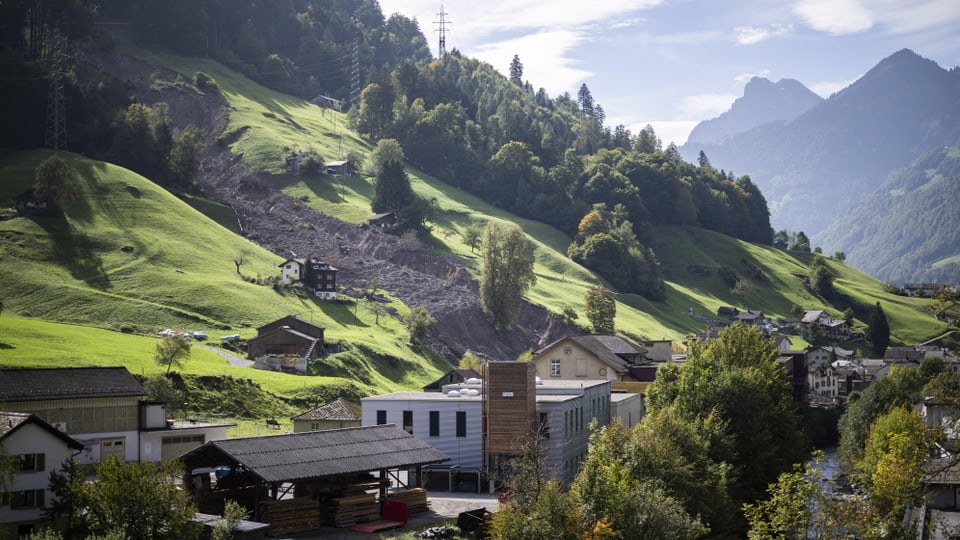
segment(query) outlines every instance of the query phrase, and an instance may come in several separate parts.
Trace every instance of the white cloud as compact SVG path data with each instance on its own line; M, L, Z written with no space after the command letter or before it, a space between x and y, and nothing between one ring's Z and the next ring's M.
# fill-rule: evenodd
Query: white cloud
M752 26L739 26L734 28L736 35L736 40L738 45L753 45L767 40L776 37L782 36L791 33L793 29L791 25L785 25L774 24L765 28Z
M735 77L735 81L741 84L745 84L749 82L755 77L769 78L771 71L767 69L762 69L755 73L744 73L739 75Z
M681 101L680 109L677 116L686 120L713 118L728 110L732 104L738 97L733 94L717 94L709 93L689 96L685 96Z
M527 35L514 39L484 44L473 50L464 50L467 55L489 63L502 73L506 73L514 55L518 55L524 67L523 79L532 83L537 88L544 87L551 96L567 92L575 93L582 81L592 76L592 72L576 67L574 61L567 57L567 52L582 42L585 38L581 33L563 30Z
M630 125L628 129L635 135L641 131L646 125L651 125L658 138L660 138L663 148L666 148L671 142L679 146L684 144L695 126L700 122L696 121L654 120L650 120Z
M955 0L931 0L907 1L899 0L881 2L882 9L877 8L877 17L886 28L893 34L902 34L924 32L937 28L950 27L952 32L956 32L956 25L960 19L960 3Z
M833 35L842 35L863 32L873 27L875 20L873 11L864 6L862 0L801 0L793 5L793 12L802 19L813 29Z

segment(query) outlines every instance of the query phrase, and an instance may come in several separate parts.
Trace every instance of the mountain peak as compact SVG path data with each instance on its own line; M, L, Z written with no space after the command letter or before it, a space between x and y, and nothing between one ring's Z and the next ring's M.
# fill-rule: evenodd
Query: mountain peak
M745 85L743 96L735 101L729 110L718 117L698 124L688 137L689 142L709 143L716 142L770 122L791 120L802 114L822 101L820 97L808 89L801 83L793 79L782 79L776 83L762 77L754 77Z

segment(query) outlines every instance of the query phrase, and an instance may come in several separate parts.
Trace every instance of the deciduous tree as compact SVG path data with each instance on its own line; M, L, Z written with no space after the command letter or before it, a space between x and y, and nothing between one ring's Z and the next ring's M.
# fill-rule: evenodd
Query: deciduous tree
M158 365L167 367L165 374L169 374L172 367L181 368L185 361L189 359L191 351L191 344L189 340L181 334L165 336L156 346L154 360Z
M616 302L610 293L602 287L592 287L585 294L585 307L586 315L592 326L595 333L600 334L613 334L615 330Z
M500 331L506 329L513 325L522 302L522 298L528 288L535 283L536 277L533 271L534 258L526 253L527 242L521 229L516 226L508 227L495 222L489 222L485 230L482 245L482 255L483 259L480 282L480 295L483 311Z
M74 200L76 196L76 190L71 181L72 173L70 167L63 158L57 155L51 155L39 164L35 171L35 181L33 187L35 196L38 200L61 205L68 203Z

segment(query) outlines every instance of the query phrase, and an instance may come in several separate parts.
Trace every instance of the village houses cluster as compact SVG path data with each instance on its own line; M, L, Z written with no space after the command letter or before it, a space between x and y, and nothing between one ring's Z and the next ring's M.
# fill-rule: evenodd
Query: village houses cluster
M409 513L427 510L427 491L496 492L508 463L521 451L517 444L535 434L543 454L546 474L566 483L575 477L587 453L591 425L606 425L615 420L630 428L645 416L645 396L661 365L686 361L670 340L648 340L637 344L615 335L573 335L542 346L529 362L497 361L487 363L482 372L455 368L421 390L364 397L358 404L338 399L292 417L293 433L227 440L227 424L199 413L177 420L168 415L164 403L150 401L139 381L124 368L3 369L0 373L0 399L5 406L0 425L0 448L18 459L19 467L0 505L0 526L22 536L44 521L42 509L52 498L48 485L49 474L69 458L91 467L113 455L126 461L181 460L185 484L203 516L221 514L228 499L236 500L253 512L247 538L293 533L327 525L349 528L384 519L384 505L400 505ZM828 335L850 337L845 321L831 320L823 311L809 310L798 320L767 321L762 313L721 306L714 322L751 324L772 334L794 398L802 407L835 406L897 365L919 365L925 358L938 357L950 371L960 371L960 360L942 349L926 346L889 348L883 358L858 358L854 351L834 346L814 346L794 351L789 336L777 332L782 326L819 325ZM339 350L325 341L325 328L292 315L262 326L244 345L254 368L305 374L310 362ZM313 257L288 259L280 265L283 281L301 281L323 298L335 299L337 269ZM936 510L960 511L958 496L946 479L931 503ZM957 414L929 401L923 406L929 422L938 423ZM719 326L711 326L700 339L716 336Z

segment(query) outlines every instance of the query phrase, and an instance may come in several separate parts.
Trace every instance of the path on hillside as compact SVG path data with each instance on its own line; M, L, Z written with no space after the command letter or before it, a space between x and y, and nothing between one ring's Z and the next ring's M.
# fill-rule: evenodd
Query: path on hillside
M203 344L195 344L194 346L213 352L227 359L232 366L245 368L254 366L254 361L243 358L217 347Z

